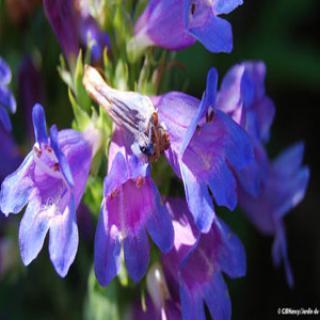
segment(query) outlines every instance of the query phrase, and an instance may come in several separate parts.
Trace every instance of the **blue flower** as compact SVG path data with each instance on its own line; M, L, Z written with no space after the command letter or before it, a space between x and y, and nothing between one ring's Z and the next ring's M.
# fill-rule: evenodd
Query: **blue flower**
M171 50L178 50L193 45L198 39L210 52L230 52L232 49L232 29L230 23L218 16L222 14L227 14L243 3L242 0L218 0L214 1L198 0L150 0L146 8L138 20L135 26L135 35L134 42L136 46L142 48L154 45Z
M11 91L7 87L11 80L12 75L9 67L5 61L0 57L0 125L2 125L3 126L5 130L10 131L11 129L11 123L10 119L8 115L8 112L13 113L15 113L16 109L16 102L14 97Z
M1 187L0 198L0 208L5 215L18 213L27 205L19 230L19 241L22 260L26 266L36 258L43 245L47 232L50 231L49 248L50 258L58 274L63 277L66 275L76 255L78 244L78 230L76 220L76 211L84 191L93 154L93 150L89 138L85 135L70 129L58 132L55 126L51 127L49 137L47 134L45 116L42 106L38 104L33 107L33 122L36 141L31 152L26 157L24 161L16 171L4 179Z
M155 102L159 112L159 118L167 129L170 141L170 147L165 153L170 164L178 176L182 178L189 208L199 229L203 232L208 232L215 217L212 195L218 205L224 206L233 211L237 204L237 186L236 173L243 169L254 160L252 144L245 131L225 113L215 108L216 100L217 74L213 67L208 74L206 91L201 101L191 96L178 92L167 93Z

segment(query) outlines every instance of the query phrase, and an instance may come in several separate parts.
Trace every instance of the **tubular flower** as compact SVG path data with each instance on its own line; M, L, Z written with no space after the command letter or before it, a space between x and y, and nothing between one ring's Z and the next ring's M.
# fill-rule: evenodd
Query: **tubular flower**
M0 200L0 208L7 217L10 213L17 214L27 205L19 230L19 241L22 260L26 266L36 258L43 245L47 232L50 231L49 248L50 258L58 274L64 278L76 255L78 244L78 230L76 220L76 211L84 191L94 150L95 137L91 136L92 132L86 132L82 134L71 129L58 132L55 126L51 127L49 137L47 134L45 117L43 108L38 104L33 107L33 122L36 141L32 150L17 170L4 179L1 187Z
M293 278L290 264L288 258L284 223L283 218L289 211L300 203L304 197L307 187L310 173L308 167L302 165L304 148L302 143L298 143L287 149L276 158L272 163L268 162L267 173L267 177L263 182L260 194L256 198L241 189L239 197L240 206L253 224L264 234L274 236L274 240L272 252L274 264L278 266L282 260L284 264L289 285L293 286Z
M157 46L171 50L178 50L193 45L198 39L210 52L230 52L232 49L232 29L230 23L218 16L229 13L242 4L242 0L217 0L213 1L203 0L150 0L146 8L138 20L135 26L135 35L134 42L135 46L142 48L150 46Z
M57 38L66 57L76 57L78 53L79 49L79 38L78 33L79 17L74 8L73 0L45 0L43 3L44 9L49 22Z
M80 1L68 0L45 0L44 5L47 17L56 36L64 52L67 57L77 56L79 49L83 46L86 48L90 47L92 56L92 61L96 62L101 59L102 54L104 47L110 47L109 36L101 30L97 22L89 13L87 9Z
M170 314L175 319L205 319L204 304L206 304L212 317L217 320L226 319L231 319L231 303L227 288L222 275L222 271L232 278L243 277L246 271L246 265L244 249L240 241L222 221L217 221L207 234L200 234L192 227L192 219L186 205L182 199L168 199L166 205L173 219L175 235L174 246L170 252L162 257L163 273L159 269L156 275L156 280L161 284L149 286L150 303L151 309L147 313L153 313L155 319L171 319Z
M7 87L10 82L12 77L10 69L6 62L0 57L0 123L6 131L10 131L11 129L11 123L10 119L8 115L8 112L13 113L15 113L16 109L16 102L14 97L11 91Z
M92 98L104 107L117 124L128 132L132 138L131 147L135 154L146 158L151 161L158 159L161 153L165 151L169 162L178 176L182 178L189 207L193 215L198 228L203 232L208 232L215 216L212 199L209 190L209 187L218 205L224 205L233 211L237 202L236 181L233 173L240 170L253 160L253 151L249 138L243 129L232 120L229 116L214 108L217 82L217 74L214 68L209 72L206 93L201 101L195 98L179 92L172 92L154 100L156 108L148 97L134 92L125 92L109 87L94 68L86 66L83 81L85 87Z
M235 209L237 202L237 185L235 174L253 161L253 151L248 134L226 114L215 108L215 100L217 81L217 72L212 68L208 74L206 91L201 101L191 96L177 92L168 93L158 99L156 105L158 109L160 121L164 123L170 139L170 147L166 152L166 157L174 170L182 179L189 208L199 229L203 232L208 232L215 217L215 213L209 189L218 205L225 206L231 210Z
M285 266L288 283L293 285L293 277L287 253L287 247L283 219L290 209L294 208L303 198L308 184L309 176L309 168L302 165L304 148L301 142L284 151L275 161L270 161L264 147L264 143L269 140L270 129L275 113L275 108L273 102L265 93L264 81L266 70L265 65L261 62L246 62L235 66L229 71L223 80L222 85L217 97L217 107L227 113L245 129L253 142L256 161L239 172L237 176L240 182L239 193L239 200L240 206L253 224L263 233L275 237L273 248L273 261L278 266L282 258Z
M234 66L228 72L224 78L220 89L217 95L217 108L232 116L235 121L243 126L253 139L263 142L267 142L270 134L270 128L274 119L275 109L273 102L266 94L264 85L266 73L266 68L264 62L252 62L248 61Z
M106 285L118 274L120 266L121 245L123 245L125 263L130 277L135 281L139 281L145 273L149 262L149 243L146 230L162 252L167 252L171 249L173 242L173 229L170 217L166 209L161 203L159 193L151 177L148 164L140 161L131 151L127 133L122 130L117 129L113 136L109 154L109 172L105 180L103 201L95 238L95 270L97 278L102 285Z

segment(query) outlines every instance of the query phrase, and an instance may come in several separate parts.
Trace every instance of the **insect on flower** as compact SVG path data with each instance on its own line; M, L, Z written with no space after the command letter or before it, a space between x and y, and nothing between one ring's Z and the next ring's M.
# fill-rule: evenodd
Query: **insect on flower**
M161 153L168 149L170 145L169 136L164 126L159 123L158 113L149 97L140 94L135 92L127 91L121 91L110 87L104 80L97 70L92 67L87 65L84 72L83 83L90 97L103 107L117 125L125 129L133 135L133 150L138 146L139 151L147 157L149 161L155 161L159 159Z

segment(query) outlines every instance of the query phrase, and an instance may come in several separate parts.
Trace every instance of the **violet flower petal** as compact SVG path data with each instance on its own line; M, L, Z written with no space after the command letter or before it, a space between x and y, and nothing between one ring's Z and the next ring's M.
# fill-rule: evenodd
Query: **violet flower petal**
M75 258L78 247L79 238L78 235L78 229L76 221L76 212L75 201L72 195L70 201L64 212L54 216L51 221L50 228L49 250L50 258L53 264L56 271L61 277L65 277L69 269Z
M216 320L227 320L231 319L231 303L228 291L228 289L220 272L216 272L213 277L210 283L207 287L205 291L204 297L212 318Z
M11 174L5 178L1 185L0 198L0 208L3 213L7 216L11 213L18 214L26 204L32 191L34 184L30 176L31 171L33 166L33 157L32 153L29 153L23 162L16 171Z
M108 213L106 210L104 203L99 218L98 222L95 236L94 249L94 263L95 273L98 280L100 284L104 286L108 285L113 278L117 275L120 269L120 257L121 249L120 236L120 232L115 225L110 226L108 220Z
M201 296L197 295L193 296L191 292L188 290L186 286L182 284L179 289L182 315L182 319L185 320L191 320L195 319L200 320L204 320L206 319L204 309L204 305L202 301Z
M194 36L198 40L211 52L226 52L228 53L232 51L232 45L233 41L232 36L232 29L231 24L227 21L223 19L216 16L215 15L210 5L201 0L194 3L192 0L187 0L184 8L185 12L184 13L186 21L186 27L190 34ZM190 8L194 4L194 12L192 13Z
M43 107L39 104L35 104L34 109L33 107L32 115L34 127L35 140L39 145L48 143L48 139L45 114Z
M243 1L241 0L215 0L213 3L213 10L217 15L224 14L228 14L234 10L239 6L243 4Z
M74 185L74 182L71 170L67 160L59 145L58 138L58 131L56 126L52 126L50 129L50 135L51 145L54 151L59 163L60 169L67 183L71 189Z
M16 101L12 93L7 87L0 85L0 107L2 107L9 111L11 113L15 113L17 105L16 106Z
M149 254L150 248L148 238L144 228L142 228L135 234L130 234L125 238L123 242L124 246L124 251L125 261L128 272L130 276L135 282L139 282L142 278L147 270L148 265L149 261Z
M37 198L30 202L24 214L20 224L19 231L19 243L21 256L22 260L25 265L29 265L38 255L43 246L45 238L50 226L50 222L53 214L52 210L46 208L42 208L42 203Z
M6 85L10 83L12 76L10 68L6 62L5 61L5 60L0 57L0 86L2 85Z
M12 130L12 126L11 123L10 118L7 112L4 108L0 106L0 124L1 122L5 130L9 132L10 131Z

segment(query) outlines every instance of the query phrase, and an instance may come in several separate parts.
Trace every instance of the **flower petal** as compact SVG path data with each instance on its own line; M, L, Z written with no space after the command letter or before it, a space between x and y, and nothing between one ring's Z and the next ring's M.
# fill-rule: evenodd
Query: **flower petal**
M182 313L182 319L185 320L193 320L195 319L200 320L204 320L206 319L204 309L204 305L200 294L195 293L194 295L190 292L184 284L180 284L179 293L180 291L180 298Z
M69 187L73 187L74 185L74 181L70 167L66 158L59 145L58 138L58 131L56 126L52 126L50 129L50 135L51 145L53 149L58 160L60 169Z
M220 272L215 272L210 284L208 286L205 293L205 300L210 312L211 316L216 320L226 320L231 319L231 303L227 287Z
M222 243L221 247L219 251L218 262L223 272L227 273L229 277L235 278L244 276L246 272L246 257L245 250L240 240L232 231L223 221L219 220L219 224L220 232L222 239Z
M144 228L142 228L135 234L128 234L124 241L123 240L124 246L124 253L125 261L128 272L130 276L135 282L139 282L144 275L147 270L148 265L149 261L149 252L150 250L148 238Z
M40 104L36 104L33 108L32 114L34 130L35 137L35 141L40 144L39 145L48 143L48 138L47 133L46 122L45 113L43 108Z
M26 204L28 200L32 190L33 186L33 182L30 176L33 166L33 156L30 152L17 170L10 175L5 178L3 182L1 187L0 198L0 208L3 213L8 216L11 213L19 213Z
M0 107L4 107L5 108L11 113L15 113L16 111L16 101L11 91L5 87L2 87L0 84Z
M40 201L37 199L33 199L28 206L21 221L19 229L19 242L21 257L24 264L27 265L31 263L38 255L43 246L45 238L50 226L51 219L53 212L49 209L42 207Z
M153 191L155 199L155 207L150 217L147 221L147 229L152 239L156 244L162 252L167 253L166 252L170 251L173 245L174 237L174 232L172 222L168 212L165 206L161 204L160 196L156 186L152 183L151 187Z
M188 205L195 222L200 231L205 233L209 231L212 223L215 217L215 213L212 201L206 183L202 183L199 181L197 179L189 169L188 167L181 163L180 168L184 185L185 192Z
M237 204L237 188L236 181L232 173L228 167L224 162L220 161L220 163L216 163L215 168L212 168L210 175L211 175L208 179L208 183L209 185L215 200L218 205L227 207L229 210L233 211Z
M214 2L213 9L216 15L224 14L228 14L238 7L239 6L243 4L243 1L241 0L215 0Z
M207 85L206 90L198 108L197 112L193 118L189 126L185 135L181 149L181 153L182 155L190 142L198 125L200 120L204 117L206 112L207 112L209 107L213 107L215 103L217 89L218 81L218 74L216 68L211 68L207 76Z
M61 277L65 277L69 269L75 258L78 247L79 238L78 235L78 229L76 221L76 214L75 201L73 196L71 196L70 202L62 214L57 214L53 217L52 222L50 226L50 231L49 248L50 258L57 272Z
M9 83L11 80L11 71L8 65L5 61L5 60L0 57L0 83L1 85L5 85Z
M121 249L120 236L120 232L115 225L110 226L108 220L108 213L106 210L105 204L103 204L99 218L98 222L95 236L94 253L94 263L95 273L98 280L100 284L104 286L108 285L113 278L117 275L120 269L120 255Z
M217 17L212 14L206 20L203 24L194 24L189 22L187 26L190 34L191 34L198 40L211 52L224 52L228 53L232 51L233 45L232 28L229 22L221 18Z
M11 131L12 129L11 121L9 116L7 112L4 108L0 106L0 124L1 122L3 126L6 131Z
M287 248L287 244L284 225L283 226L283 221L278 221L276 227L276 233L275 238L273 243L272 252L273 262L275 266L279 266L282 259L284 264L286 274L287 282L290 287L293 287L294 283L294 280L291 265L288 257Z

